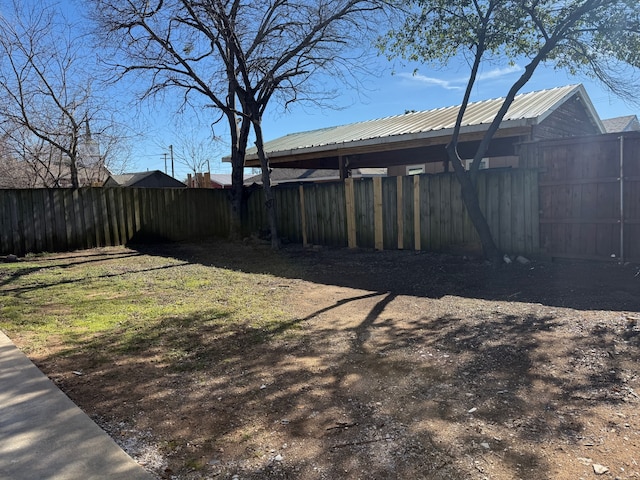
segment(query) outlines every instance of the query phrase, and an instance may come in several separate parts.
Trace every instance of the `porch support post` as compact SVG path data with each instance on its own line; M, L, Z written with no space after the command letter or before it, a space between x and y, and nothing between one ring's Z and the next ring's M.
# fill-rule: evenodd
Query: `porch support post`
M345 157L339 154L338 159L338 164L339 168L340 180L344 180L348 177L347 164Z

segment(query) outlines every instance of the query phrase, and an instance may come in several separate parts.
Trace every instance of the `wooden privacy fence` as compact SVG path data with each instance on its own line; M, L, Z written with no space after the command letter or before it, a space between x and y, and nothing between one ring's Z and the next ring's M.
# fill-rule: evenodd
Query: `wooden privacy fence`
M478 187L480 203L499 248L505 252L517 254L544 254L555 257L640 261L640 132L554 140L521 145L519 169L479 171ZM0 190L0 254L69 250L156 240L193 240L206 237L229 235L229 192L212 189L170 189L84 188L77 189ZM387 177L276 187L274 191L280 235L296 243L387 249L445 250L457 245L477 245L479 240L462 203L460 188L453 174ZM263 205L263 192L259 190L250 194L243 218L244 233L266 231L268 223Z
M70 250L157 240L172 241L191 240L215 236L226 237L230 231L228 191L209 189L84 188L77 189L0 190L0 246L2 254ZM477 245L479 241L461 199L460 187L453 174L374 178L274 188L279 234L296 243L387 249L445 250L456 245ZM480 201L499 248L510 253L533 254L538 250L538 213L537 170L509 170L480 172L478 184ZM264 210L262 189L249 196L247 210L243 214L243 226L246 232L266 231L268 224Z
M56 252L155 240L174 241L193 239L216 235L226 235L229 229L229 210L227 206L226 191L205 189L89 188L76 189L60 189L0 190L0 247L3 254L13 253L21 255L30 252Z
M635 132L622 133L540 142L524 145L521 154L521 165L540 169L540 247L549 256L583 259L606 259L640 261L640 132Z
M294 186L279 186L274 189L278 219L279 234L293 242L326 245L386 249L409 249L439 251L458 245L479 245L479 239L462 202L460 186L453 174L447 174L398 177L381 177ZM528 169L505 169L479 172L478 187L480 204L500 249L508 253L535 254L538 250L538 196L537 171ZM253 230L265 229L267 224L261 205L263 201L262 192L257 190L249 200L249 224Z

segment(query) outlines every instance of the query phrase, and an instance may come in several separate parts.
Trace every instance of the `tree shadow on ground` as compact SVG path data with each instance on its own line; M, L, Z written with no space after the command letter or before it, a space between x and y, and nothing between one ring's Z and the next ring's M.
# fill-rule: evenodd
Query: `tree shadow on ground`
M64 379L64 390L81 405L85 402L135 430L153 429L164 440L163 449L170 463L161 475L240 475L244 478L403 478L430 479L475 478L474 474L500 475L504 478L552 478L552 467L538 447L554 440L571 446L587 435L584 422L597 404L619 405L630 400L623 379L610 371L623 372L620 362L638 361L637 344L621 355L607 353L619 347L622 332L612 326L596 326L585 335L563 329L564 320L553 315L478 313L472 317L423 314L398 323L397 293L374 293L348 296L303 318L297 318L268 331L227 322L216 310L185 317L169 317L125 337L116 332L95 337L82 348L86 351L114 350L121 355L94 365L77 365L91 357L72 350L54 360L87 370L84 376ZM341 307L366 304L358 320L347 326L327 320L326 314L338 319ZM96 391L90 387L96 383L103 387Z
M297 278L322 284L430 298L439 298L449 295L480 299L532 303L585 310L617 310L640 311L640 268L633 265L622 266L603 262L561 262L537 261L524 265L515 262L495 268L480 260L439 253L400 251L375 252L370 250L333 248L311 249L291 245L277 252L262 244L239 245L217 242L196 244L171 244L134 247L140 252L151 255L169 256L180 260L253 273L265 273L286 278Z
M352 332L347 332L346 350L327 353L323 345L346 333L340 329L328 327L307 335L287 335L286 328L267 332L227 323L214 312L203 312L197 316L164 318L160 324L141 329L132 336L122 336L117 332L96 337L79 351L75 348L57 355L55 361L84 371L86 375L57 380L65 392L79 404L90 403L100 411L139 429L155 428L166 441L165 452L169 458L191 445L193 449L193 465L207 473L241 472L244 478L358 478L365 473L377 478L430 478L463 478L452 464L450 456L434 444L428 432L408 438L405 426L397 425L390 413L381 414L361 392L344 387L354 377L367 375L351 357L364 347L369 328L393 297L387 294ZM88 365L86 352L119 351L119 357ZM188 468L179 461L169 465L164 475L185 474ZM145 424L145 411L161 412L160 425ZM104 385L98 392L89 388L95 384ZM284 456L284 461L275 460L277 454Z
M46 255L46 263L40 263L35 266L29 266L21 267L19 263L15 268L0 275L0 288L4 287L19 280L22 277L35 273L53 269L67 269L76 267L80 265L86 265L103 263L106 260L113 260L139 257L142 253L131 251L126 252L109 252L72 254L71 260L69 254L58 257L51 255ZM63 282L57 282L50 285L46 284L38 284L28 289L21 289L25 291L30 289L45 288L49 286L61 284ZM104 278L113 277L118 275L105 275ZM31 263L28 259L26 262ZM25 263L24 259L21 263Z
M182 264L194 263L348 288L335 298L322 299L311 312L260 328L227 320L228 313L214 308L190 315L165 317L131 331L112 331L80 341L67 350L42 358L40 364L75 402L90 412L116 438L148 432L168 463L155 471L163 477L200 478L238 474L243 478L390 478L554 478L554 467L541 447L554 443L572 447L594 435L587 421L601 407L637 406L638 400L627 379L640 357L637 327L629 322L604 323L590 318L571 317L561 306L584 310L639 310L633 270L606 265L536 263L495 270L481 263L432 254L291 248L277 253L264 246L213 244L156 246L136 253L172 257ZM494 305L442 312L433 300L446 298L539 303L506 314Z

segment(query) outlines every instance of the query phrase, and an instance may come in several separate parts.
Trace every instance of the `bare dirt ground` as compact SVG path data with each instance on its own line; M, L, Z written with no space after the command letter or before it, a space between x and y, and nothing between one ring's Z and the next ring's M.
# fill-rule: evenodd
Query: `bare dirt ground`
M584 263L516 263L495 269L481 262L456 256L406 252L377 252L289 247L276 254L263 245L232 246L219 243L157 247L145 253L176 257L203 264L274 275L272 289L285 290L284 307L292 316L285 333L258 342L253 332L241 330L221 340L213 330L191 339L195 353L205 351L215 360L197 368L167 371L143 350L94 367L90 358L42 356L33 360L134 457L162 479L539 479L640 478L640 278L638 266ZM82 370L91 374L74 376L72 370Z

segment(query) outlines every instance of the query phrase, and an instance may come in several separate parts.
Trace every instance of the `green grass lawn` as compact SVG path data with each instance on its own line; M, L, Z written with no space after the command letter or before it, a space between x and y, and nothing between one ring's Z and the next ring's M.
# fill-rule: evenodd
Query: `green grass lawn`
M282 280L269 274L247 273L229 268L205 265L167 256L146 254L124 248L116 247L75 253L32 256L19 262L0 264L0 326L27 354L43 353L55 344L59 355L74 355L93 350L97 362L125 353L142 350L161 356L163 361L179 369L197 367L197 363L207 360L197 351L205 342L202 335L207 335L207 342L243 332L242 342L260 342L276 333L289 329L291 317L281 308L286 289L281 288Z

